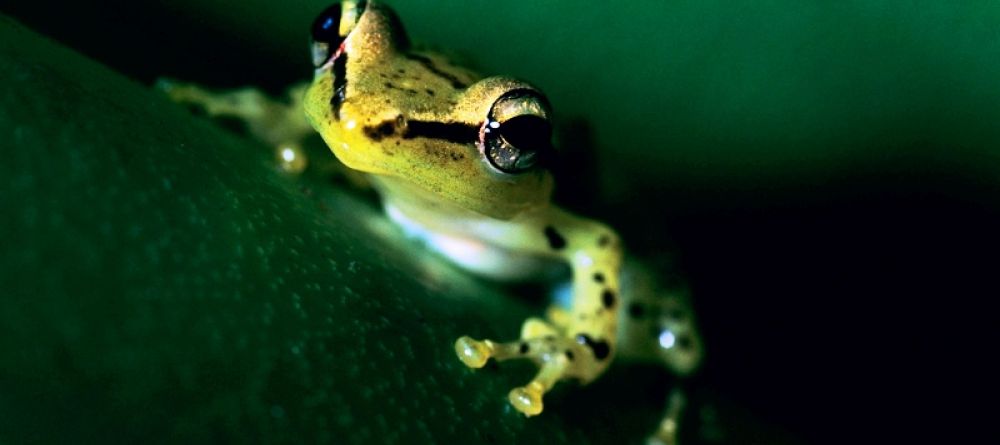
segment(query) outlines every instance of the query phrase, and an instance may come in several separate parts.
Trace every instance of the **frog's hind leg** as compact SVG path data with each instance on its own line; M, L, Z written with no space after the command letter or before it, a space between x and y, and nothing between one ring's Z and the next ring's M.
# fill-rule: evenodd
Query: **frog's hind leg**
M306 163L302 141L313 132L302 110L301 103L305 85L295 85L289 91L286 100L276 100L255 89L245 88L220 92L210 91L199 86L160 79L156 87L163 91L174 101L204 112L210 117L234 119L243 126L252 137L262 141L275 149L275 158L284 170L297 173L305 169Z

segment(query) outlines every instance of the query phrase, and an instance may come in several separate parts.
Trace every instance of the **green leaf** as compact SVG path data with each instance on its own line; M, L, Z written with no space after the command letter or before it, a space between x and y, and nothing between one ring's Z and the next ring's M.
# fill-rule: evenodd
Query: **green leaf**
M619 407L585 405L575 410L565 390L553 394L546 415L527 420L507 407L506 392L529 377L530 367L513 365L471 373L453 356L452 343L460 334L511 338L530 311L526 304L443 266L408 245L392 242L373 202L326 184L278 174L264 148L237 138L182 110L156 93L41 38L5 19L0 24L0 134L6 135L0 166L4 254L0 263L0 440L7 442L149 441L430 442L578 443L613 438L631 419L616 420ZM642 418L648 428L655 424L655 406Z
M313 177L290 177L277 171L266 147L238 138L187 112L158 94L0 17L0 134L5 135L0 161L3 249L0 276L0 442L115 442L540 443L637 443L656 426L671 384L663 369L619 366L592 386L563 384L547 398L544 414L528 420L507 406L506 392L528 380L533 370L527 363L510 363L470 372L454 356L452 341L462 334L512 339L524 318L541 312L542 302L530 303L454 270L402 240L380 215L376 202Z

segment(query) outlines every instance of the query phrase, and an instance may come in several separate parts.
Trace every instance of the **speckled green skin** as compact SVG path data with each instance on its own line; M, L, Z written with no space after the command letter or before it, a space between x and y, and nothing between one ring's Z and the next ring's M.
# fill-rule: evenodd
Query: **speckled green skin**
M506 405L505 391L530 376L530 366L504 363L504 369L472 373L454 359L450 344L458 333L504 338L531 311L527 303L447 269L435 278L425 278L411 250L373 235L365 226L367 217L378 213L371 203L322 182L297 182L276 172L266 150L224 132L147 89L50 42L5 19L0 19L0 151L0 237L0 443L138 441L269 441L358 443L395 442L599 443L642 438L656 423L669 383L657 369L620 370L585 390L555 391L548 402L552 412L528 421Z

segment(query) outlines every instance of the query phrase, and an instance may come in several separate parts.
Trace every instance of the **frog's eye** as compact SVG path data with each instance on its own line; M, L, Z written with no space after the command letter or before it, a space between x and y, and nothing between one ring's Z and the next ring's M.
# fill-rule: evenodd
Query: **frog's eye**
M492 166L505 173L519 173L532 169L544 157L550 154L552 147L551 141L552 131L548 101L536 91L524 89L507 92L493 104L481 133L481 141L487 158Z
M363 1L355 2L348 1L343 3L336 3L328 7L317 16L311 27L312 51L312 60L315 67L322 67L337 55L343 42L365 10L367 2Z

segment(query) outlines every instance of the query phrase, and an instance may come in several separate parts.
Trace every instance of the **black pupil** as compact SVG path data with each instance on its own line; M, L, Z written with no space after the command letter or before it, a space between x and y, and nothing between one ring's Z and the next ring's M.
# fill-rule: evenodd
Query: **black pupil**
M548 121L542 117L530 115L525 115L512 118L501 124L499 130L501 135L506 142L520 150L525 151L540 151L547 147L550 142L552 129Z
M341 5L338 3L329 7L320 14L312 25L312 41L317 42L327 43L332 46L339 45L341 38L339 34L339 24L342 14Z

